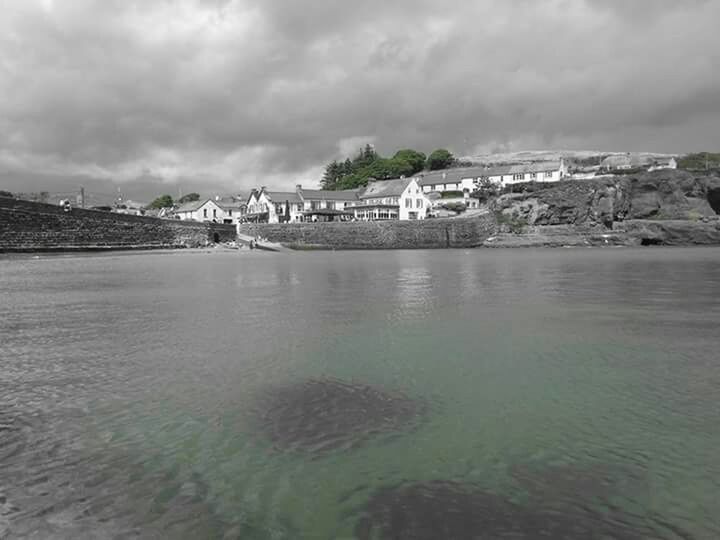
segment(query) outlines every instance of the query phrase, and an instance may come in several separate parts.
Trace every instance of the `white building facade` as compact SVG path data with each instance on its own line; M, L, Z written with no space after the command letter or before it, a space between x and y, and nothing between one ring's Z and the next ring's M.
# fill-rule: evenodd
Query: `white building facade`
M355 219L368 221L389 220L424 220L428 215L431 208L431 202L425 195L414 177L370 182L364 190L359 194L357 203L346 209L353 212Z
M472 193L484 182L489 182L503 186L513 184L528 182L558 182L569 174L563 159L558 162L545 162L488 167L479 167L451 169L423 173L415 177L425 193L455 191L460 198L460 193Z
M206 222L212 222L223 223L227 217L227 212L212 199L206 199L184 204L173 211L173 215L177 218L183 220Z

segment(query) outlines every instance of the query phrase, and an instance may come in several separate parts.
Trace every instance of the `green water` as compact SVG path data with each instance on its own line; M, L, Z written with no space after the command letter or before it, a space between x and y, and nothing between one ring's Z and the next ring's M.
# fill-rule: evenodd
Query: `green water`
M436 481L457 481L524 508L558 513L576 520L619 521L648 538L720 538L720 365L718 327L720 320L719 249L649 250L603 250L302 253L290 256L259 253L154 254L0 260L1 329L0 419L11 442L1 446L0 531L11 536L221 538L354 538L367 501L382 488ZM285 384L331 378L402 394L424 404L426 413L419 424L378 434L352 449L320 453L284 450L271 444L262 428L261 396Z

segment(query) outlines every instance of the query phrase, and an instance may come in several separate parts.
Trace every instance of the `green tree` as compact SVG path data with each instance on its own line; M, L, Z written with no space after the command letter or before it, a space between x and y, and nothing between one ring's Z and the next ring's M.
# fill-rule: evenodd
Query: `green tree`
M360 150L356 156L352 161L352 172L356 172L361 169L370 165L381 157L377 154L372 145L367 144L364 148Z
M148 208L157 209L169 207L172 207L174 203L172 197L166 194L165 195L159 196L148 205Z
M344 166L335 160L334 160L326 166L321 183L322 188L328 190L332 190L336 189L339 179L343 176Z
M0 197L12 198L13 196L14 195L10 192L5 190L0 190Z
M430 170L439 170L448 168L454 163L454 156L447 149L437 149L430 154L427 159L427 168Z
M411 171L408 175L412 175L416 174L424 169L426 161L426 154L410 149L401 149L391 158L396 161L402 161L407 163L410 167Z
M198 193L192 192L194 193L189 193L181 197L177 202L179 204L183 204L185 203L198 201L200 199L200 195Z

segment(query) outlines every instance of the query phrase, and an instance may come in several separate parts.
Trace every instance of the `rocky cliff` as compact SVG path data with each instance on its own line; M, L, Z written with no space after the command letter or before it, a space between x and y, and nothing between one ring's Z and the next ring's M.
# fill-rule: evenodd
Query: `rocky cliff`
M628 220L687 220L696 221L705 218L716 219L720 211L720 176L699 176L684 171L662 170L638 175L610 177L591 180L576 180L547 185L539 184L535 190L501 196L493 204L493 210L509 219L521 220L530 225L604 225L610 229L613 223Z
M576 180L546 185L540 184L524 192L504 195L495 200L491 206L501 226L501 233L543 236L545 226L569 226L581 236L610 239L616 244L720 244L720 177L713 175L704 176L682 171L663 170L634 175L606 177L592 180Z

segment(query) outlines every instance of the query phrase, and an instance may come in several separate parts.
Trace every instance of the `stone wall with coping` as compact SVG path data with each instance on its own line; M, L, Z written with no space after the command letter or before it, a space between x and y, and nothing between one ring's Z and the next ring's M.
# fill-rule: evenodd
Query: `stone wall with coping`
M206 245L216 240L222 242L236 240L236 225L170 220L141 216L134 216L102 211L74 208L67 212L60 206L0 197L0 252L65 251L70 250L141 249L197 247Z
M451 248L470 248L479 246L497 231L495 217L489 214L470 218L429 219L420 221L333 222L325 223L248 224L239 224L238 233L258 237L296 249L428 249Z

